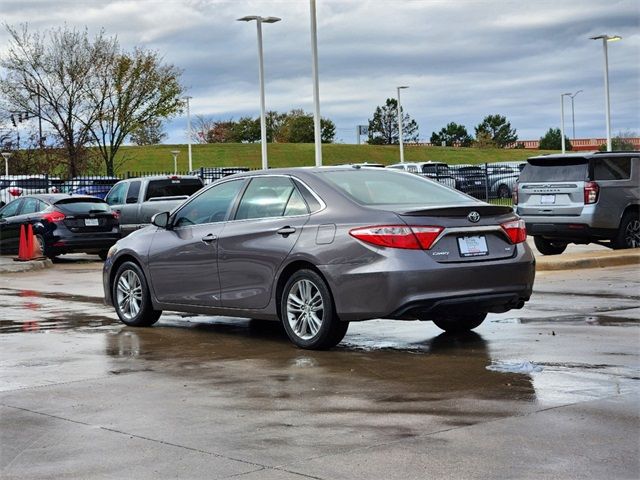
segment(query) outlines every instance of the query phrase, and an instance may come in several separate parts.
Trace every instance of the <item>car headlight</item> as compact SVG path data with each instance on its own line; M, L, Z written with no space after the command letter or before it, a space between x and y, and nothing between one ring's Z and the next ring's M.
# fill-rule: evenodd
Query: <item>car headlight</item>
M107 259L109 259L113 256L115 255L118 250L118 248L117 244L114 244L108 251L107 255Z

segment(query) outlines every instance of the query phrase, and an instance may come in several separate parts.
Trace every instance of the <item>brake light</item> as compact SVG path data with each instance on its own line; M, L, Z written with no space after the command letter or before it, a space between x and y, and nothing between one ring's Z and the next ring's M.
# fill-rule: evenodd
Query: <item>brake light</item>
M596 182L590 181L584 184L584 204L592 204L597 202L599 190L599 186Z
M120 214L118 212L112 211L112 215L115 220L119 220L120 216Z
M8 190L9 194L16 197L21 195L22 191L21 189L17 188L9 188Z
M512 196L513 204L516 205L518 204L518 186L517 182L514 186L512 193Z
M526 241L526 226L524 220L520 219L501 224L501 226L507 235L509 239L512 244L517 244Z
M49 212L42 215L42 220L45 220L52 223L56 223L61 221L65 219L65 215L61 212L55 211L51 212Z
M351 236L360 240L374 245L393 248L410 249L430 249L433 243L443 229L443 227L433 226L412 226L390 225L374 226L354 229L349 232Z

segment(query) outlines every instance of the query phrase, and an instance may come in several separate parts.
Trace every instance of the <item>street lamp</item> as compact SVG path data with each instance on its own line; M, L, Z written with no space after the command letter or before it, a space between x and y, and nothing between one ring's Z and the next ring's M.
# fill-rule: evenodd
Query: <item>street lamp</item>
M1 154L5 161L5 177L8 179L9 172L8 163L9 158L13 155L12 154L11 152L2 152Z
M192 150L191 137L192 133L191 128L190 103L191 95L184 97L186 104L187 111L188 127L187 125L188 133L188 137L187 135L188 143L188 156L189 172L193 171L192 154Z
M173 156L174 164L174 175L177 175L177 160L178 154L181 152L178 150L173 150L170 152Z
M316 166L322 166L321 131L321 123L319 99L319 86L317 36L316 0L310 0L310 24L311 38L312 60L313 93L314 103L314 129L315 151L315 161Z
M610 108L608 72L608 51L607 42L619 41L623 38L617 35L612 36L606 35L593 36L589 38L593 40L602 40L604 56L604 78L605 100L606 133L607 137L607 151L612 151L611 138Z
M257 30L258 47L259 69L260 99L261 114L260 118L261 128L261 142L262 166L263 170L268 168L267 147L265 108L264 77L263 55L262 36L262 23L276 23L282 19L275 17L246 16L236 20L247 22L256 20Z
M574 93L570 95L569 95L571 99L572 119L572 139L575 141L576 136L575 131L575 122L574 103L574 99L579 93L583 92L583 90L579 90Z
M565 140L564 127L564 97L567 96L571 96L571 93L562 93L561 96L561 144L562 154L564 154L566 150Z
M407 86L397 86L397 112L398 120L399 136L400 158L400 162L404 164L403 134L402 127L402 112L401 103L400 90L410 88Z

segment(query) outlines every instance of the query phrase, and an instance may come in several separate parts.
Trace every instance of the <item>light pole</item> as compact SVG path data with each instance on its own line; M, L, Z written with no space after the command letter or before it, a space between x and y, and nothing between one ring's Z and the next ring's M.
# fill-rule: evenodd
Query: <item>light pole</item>
M574 93L570 95L571 100L572 118L572 139L575 141L576 136L575 131L575 120L574 103L574 99L579 93L583 92L583 90L579 90Z
M178 154L181 152L178 150L173 150L170 152L173 156L174 164L174 175L177 175L177 160Z
M260 100L261 114L260 118L261 130L261 145L262 167L264 169L268 169L267 147L265 108L264 77L263 52L262 39L262 23L276 23L282 19L275 17L246 16L238 19L238 20L247 22L256 20L257 29L259 68Z
M612 151L611 138L610 106L608 71L608 42L613 41L618 41L623 38L617 35L612 36L606 35L601 35L589 38L593 40L602 40L604 56L604 78L605 100L606 136L607 134L607 151Z
M315 166L322 166L321 130L321 123L319 99L318 51L317 48L317 29L316 8L316 4L315 0L310 0L310 22L311 38L312 60L313 91L314 105L314 128L315 150Z
M562 153L563 155L566 151L565 139L564 126L564 97L567 96L571 96L571 93L564 93L562 94L561 95L561 145Z
M190 102L191 96L184 97L186 102L187 113L188 127L187 125L188 132L187 136L188 142L188 158L189 172L193 171L192 153L192 149L191 134L192 134L191 127L190 106Z
M8 179L9 172L8 161L12 154L11 152L2 152L1 154L5 161L5 177Z
M398 118L399 138L400 158L400 162L404 164L403 134L402 127L402 110L401 103L400 90L410 88L407 86L397 86L397 114Z

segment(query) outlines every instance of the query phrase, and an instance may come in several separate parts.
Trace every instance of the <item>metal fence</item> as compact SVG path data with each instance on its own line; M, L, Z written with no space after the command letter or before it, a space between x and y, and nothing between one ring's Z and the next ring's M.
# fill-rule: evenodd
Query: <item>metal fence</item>
M206 185L226 176L251 170L245 167L203 167L189 172L143 172L129 171L113 176L84 176L67 179L46 175L20 175L5 177L0 175L0 189L9 201L22 194L41 193L68 193L93 195L104 198L112 186L120 180L130 178L156 176L191 175L200 177ZM511 205L513 190L523 164L511 163L468 165L449 165L442 163L428 162L420 164L407 164L406 170L438 182L484 201L496 204ZM8 203L5 199L2 203Z

